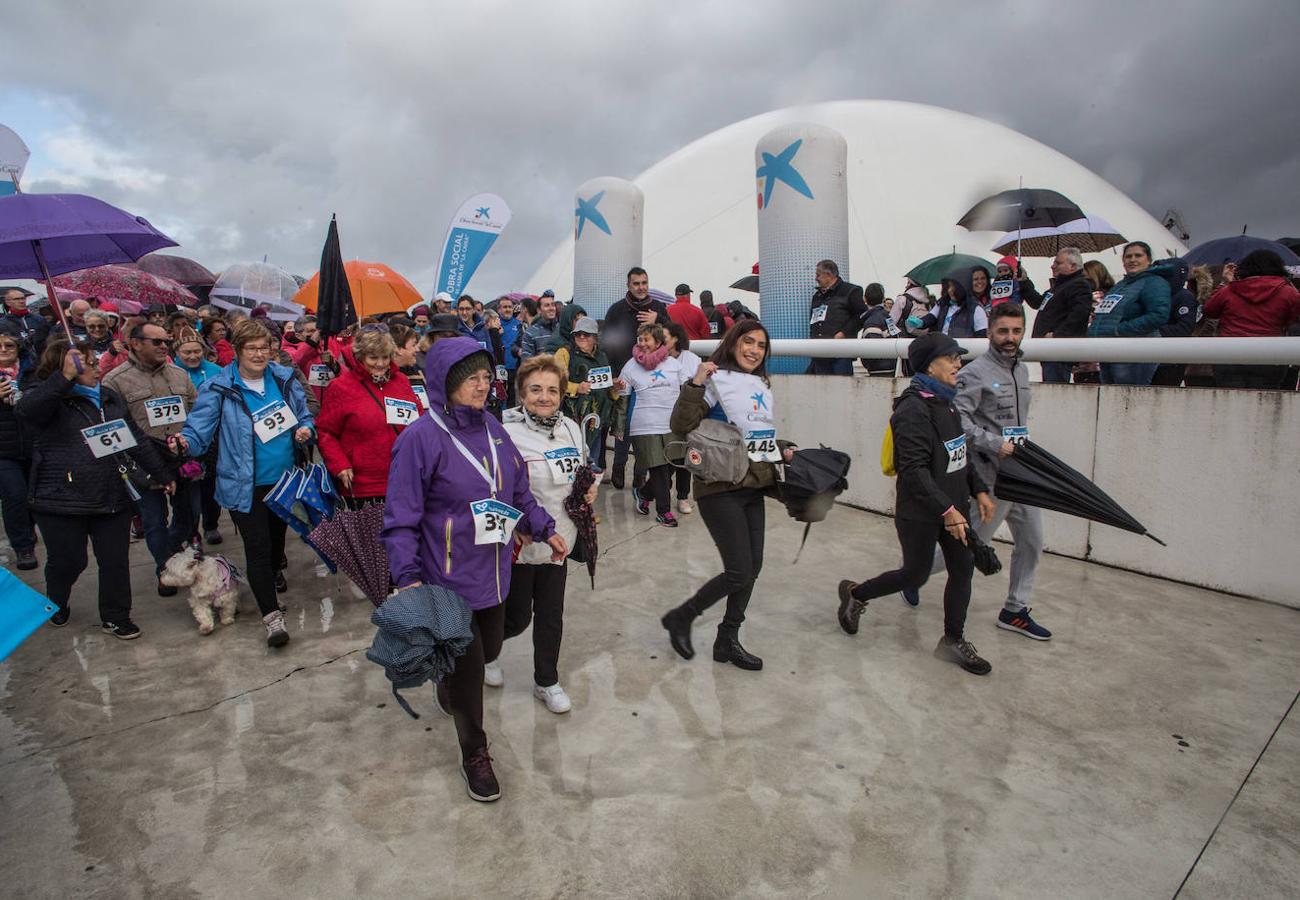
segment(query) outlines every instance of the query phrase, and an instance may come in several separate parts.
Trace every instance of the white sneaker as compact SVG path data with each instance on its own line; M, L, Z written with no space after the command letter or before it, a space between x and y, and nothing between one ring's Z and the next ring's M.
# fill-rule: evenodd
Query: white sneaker
M678 512L682 514L693 514L693 507L689 499L679 499L677 506Z
M534 696L543 702L549 711L556 714L567 713L571 708L571 700L561 686L558 683L548 687L534 686Z
M493 661L485 664L484 671L484 684L490 687L499 688L504 684L504 673L500 666L499 661Z

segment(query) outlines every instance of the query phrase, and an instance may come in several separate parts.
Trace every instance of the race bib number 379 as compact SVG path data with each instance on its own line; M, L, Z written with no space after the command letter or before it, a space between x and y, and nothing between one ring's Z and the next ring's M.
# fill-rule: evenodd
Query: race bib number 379
M146 411L147 422L149 426L159 426L184 423L186 419L186 413L182 399L178 394L146 400L144 404Z

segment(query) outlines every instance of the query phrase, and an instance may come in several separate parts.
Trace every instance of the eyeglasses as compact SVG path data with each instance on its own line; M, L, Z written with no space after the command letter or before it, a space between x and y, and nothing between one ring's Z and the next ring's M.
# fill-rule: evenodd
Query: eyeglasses
M104 331L108 330L108 326L103 324L89 324L85 326L87 331Z
M171 342L170 339L162 338L152 338L142 337L140 340L151 344L156 347L160 347L169 346Z
M249 355L258 354L269 354L271 350L270 346L262 347L258 347L246 346L242 349L244 353Z

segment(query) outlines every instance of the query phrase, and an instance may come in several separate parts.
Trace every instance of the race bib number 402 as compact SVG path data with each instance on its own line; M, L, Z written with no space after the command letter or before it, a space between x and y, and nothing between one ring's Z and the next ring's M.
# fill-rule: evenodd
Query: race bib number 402
M948 462L946 473L953 473L966 467L967 448L965 434L953 439L944 442L944 446L948 454Z
M137 443L124 419L116 419L100 424L81 429L84 439L95 458L101 458L117 452L137 447Z

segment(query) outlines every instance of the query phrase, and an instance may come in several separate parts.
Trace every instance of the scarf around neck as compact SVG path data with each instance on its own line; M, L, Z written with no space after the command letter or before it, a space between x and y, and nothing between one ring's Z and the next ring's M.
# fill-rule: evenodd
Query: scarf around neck
M632 347L633 356L637 363L647 370L652 370L660 364L668 355L669 349L666 344L662 345L657 349L648 353L642 350L639 344Z
M552 431L558 425L561 415L559 412L545 417L536 415L521 404L521 408L528 420L541 429Z
M80 383L76 383L71 387L74 394L87 398L98 408L102 406L101 399L101 390L99 385L89 386Z
M932 394L948 402L952 401L956 394L956 388L945 384L924 373L917 373L912 376L912 383L922 390Z

